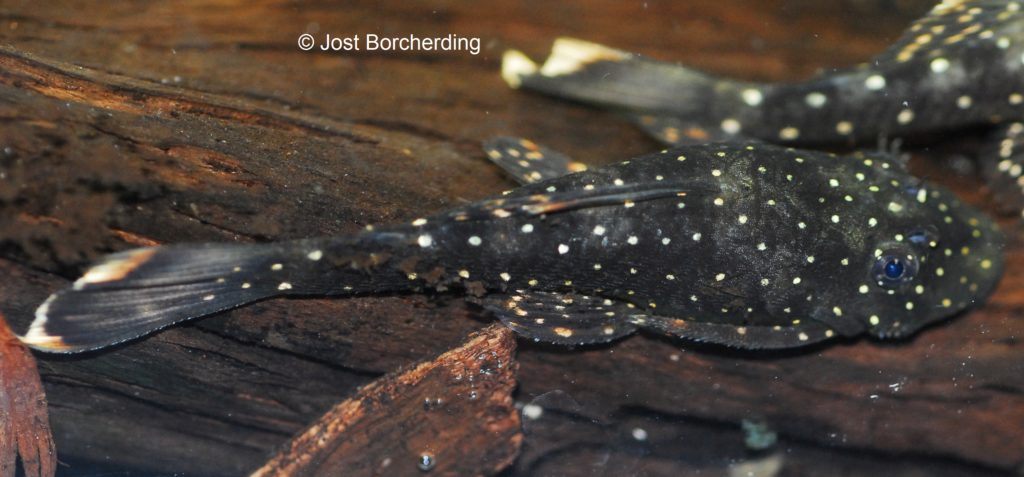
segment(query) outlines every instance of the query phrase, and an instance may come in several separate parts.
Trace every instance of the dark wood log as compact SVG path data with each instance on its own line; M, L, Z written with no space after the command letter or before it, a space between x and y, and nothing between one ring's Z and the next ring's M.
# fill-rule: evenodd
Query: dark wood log
M492 324L460 346L430 361L422 362L401 373L385 376L360 389L357 395L335 406L297 436L268 463L253 473L253 477L364 475L421 475L424 471L441 476L494 475L509 466L518 453L522 438L519 415L514 406L511 394L516 385L515 338L513 332L499 324Z
M493 135L524 135L598 165L657 147L610 114L509 90L497 75L499 55L510 46L541 57L556 36L575 36L720 73L757 80L798 79L821 67L851 65L884 48L929 2L725 0L718 2L572 2L547 5L502 1L483 4L345 2L288 5L267 1L183 5L176 2L0 5L0 278L0 307L14 327L25 327L37 305L101 254L143 244L195 241L250 241L349 233L369 223L404 221L486 196L513 185L483 159L478 142ZM624 473L727 472L730 462L751 458L740 443L739 422L760 421L779 433L781 462L755 461L796 475L976 475L1010 473L1024 462L1024 348L1021 344L1024 260L1019 225L1006 219L1008 275L986 306L898 344L864 340L784 353L742 353L641 335L604 347L569 350L527 344L519 350L519 401L539 403L553 423L533 422L512 474L548 473L574 475L594 472L595 458ZM185 325L106 351L71 357L38 355L64 475L82 475L102 469L204 475L237 475L255 470L295 433L385 373L450 350L491 318L455 299L398 296L334 300L272 300ZM298 51L297 35L313 32L480 36L482 54L413 52L348 54ZM979 183L920 159L913 169L952 187L969 201L994 211ZM578 404L563 410L547 401L556 389ZM921 159L943 159L946 149L933 149Z

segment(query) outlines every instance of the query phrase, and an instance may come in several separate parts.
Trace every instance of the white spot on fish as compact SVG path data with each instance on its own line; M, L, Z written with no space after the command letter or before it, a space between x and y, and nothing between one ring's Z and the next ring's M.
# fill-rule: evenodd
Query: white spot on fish
M827 101L827 97L823 93L817 92L813 92L806 95L805 100L807 105L813 108L820 108L825 105Z
M800 130L796 128L791 126L790 127L786 127L779 131L779 135L780 139L787 140L794 140L798 138L800 134Z
M897 116L897 121L901 124L907 124L914 120L914 112L909 109L903 109Z
M744 102L751 107L755 107L761 104L763 97L762 93L756 89L750 88L742 91L741 95Z
M723 120L721 124L721 128L725 133L730 134L738 134L741 130L741 125L739 121L733 118L728 118Z
M875 74L866 78L864 85L868 89L873 91L877 91L885 88L886 84L886 80L882 75Z
M930 66L931 70L935 73L939 74L944 72L948 70L950 66L950 62L946 58L938 57L931 61Z

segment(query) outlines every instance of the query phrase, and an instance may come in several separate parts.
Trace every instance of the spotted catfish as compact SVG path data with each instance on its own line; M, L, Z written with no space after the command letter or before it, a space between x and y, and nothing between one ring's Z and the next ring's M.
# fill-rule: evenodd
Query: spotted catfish
M1020 136L1024 114L1024 13L1019 2L1003 0L947 0L934 7L928 15L913 24L894 45L866 63L851 69L833 70L804 82L771 84L745 82L715 77L690 69L578 40L562 38L556 41L550 57L539 67L517 50L505 53L502 75L511 86L621 109L643 129L668 144L751 138L779 143L809 145L873 143L880 138L915 137L973 126L992 126L991 139L980 155L982 170L1005 206L1024 211L1024 142Z
M694 340L747 348L786 348L867 332L878 337L900 337L984 300L1001 275L1002 236L994 223L944 189L907 175L899 162L882 155L838 156L761 144L723 144L680 147L594 170L528 141L505 138L488 145L490 157L526 184L503 195L408 223L374 228L349 236L277 243L176 245L132 250L108 256L67 289L55 293L40 306L24 340L38 349L67 352L98 348L137 337L168 325L274 296L464 291L520 334L544 342L566 344L604 343L643 329Z

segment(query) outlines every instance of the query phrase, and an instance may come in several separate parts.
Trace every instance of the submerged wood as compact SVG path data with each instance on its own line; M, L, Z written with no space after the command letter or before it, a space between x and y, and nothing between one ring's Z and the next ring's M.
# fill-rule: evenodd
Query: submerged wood
M518 411L514 408L511 393L515 386L515 335L501 324L494 324L469 337L466 342L430 361L421 362L399 373L387 375L360 389L357 395L335 406L299 434L265 465L253 473L253 477L364 475L422 475L425 471L437 475L493 475L507 467L517 455L522 438Z

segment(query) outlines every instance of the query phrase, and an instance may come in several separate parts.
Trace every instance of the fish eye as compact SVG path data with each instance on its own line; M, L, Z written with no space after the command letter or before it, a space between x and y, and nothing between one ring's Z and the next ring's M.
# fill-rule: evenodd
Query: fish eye
M894 289L905 283L912 281L916 276L918 269L918 259L914 254L902 249L893 249L882 253L877 258L873 270L874 279L878 286L888 289Z
M883 267L883 272L886 278L892 280L898 280L902 278L905 273L906 269L901 260L897 257L888 257Z

